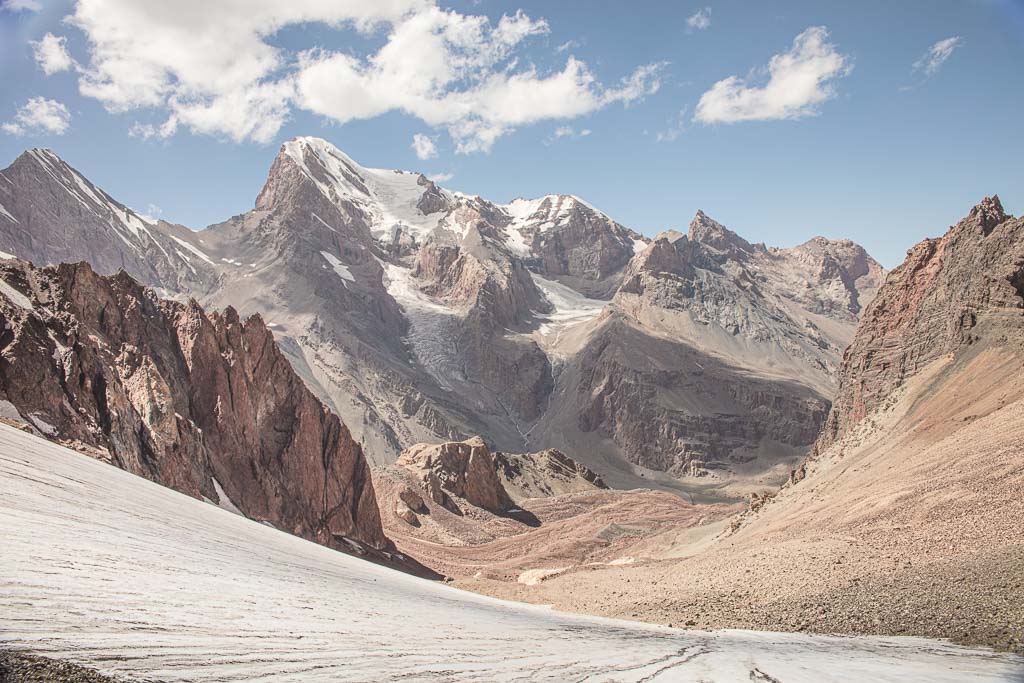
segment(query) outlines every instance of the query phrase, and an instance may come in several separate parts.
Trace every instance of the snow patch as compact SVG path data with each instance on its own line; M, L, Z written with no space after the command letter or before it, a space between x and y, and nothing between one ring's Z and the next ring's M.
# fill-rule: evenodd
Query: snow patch
M608 302L589 298L567 286L531 273L534 282L552 305L554 309L551 313L537 315L538 319L545 321L539 328L540 333L545 335L560 332L567 328L590 320L598 316Z
M16 305L27 310L34 310L34 306L29 298L2 279L0 279L0 294L2 294L12 301Z
M384 268L385 285L388 292L402 307L409 322L409 332L405 338L419 364L445 389L452 390L451 378L463 378L460 354L452 342L454 335L451 330L457 319L457 312L423 293L416 285L410 269L400 266L379 261Z
M2 205L4 204L0 203L0 214L8 219L12 222L16 223L20 222Z
M311 212L312 217L315 219L325 227L334 232L338 233L339 231L327 223L320 217L314 212Z
M218 480L214 477L212 481L219 501L218 506L230 512L244 517L243 513L237 508L224 491Z
M22 423L26 422L14 404L7 400L0 400L0 417Z
M197 256L211 265L216 265L214 261L203 252L203 251L186 241L172 235L169 237L185 249Z
M322 251L320 252L323 257L330 265L336 274L344 280L351 282L356 282L349 268L338 259L338 258L326 251Z
M420 241L436 229L446 214L443 210L426 216L416 205L426 190L418 184L419 174L406 172L363 167L325 140L311 137L301 137L284 144L285 152L319 188L322 194L345 211L349 211L341 202L353 205L364 214L374 237L384 242L393 240L401 228ZM327 172L327 177L317 177L309 167L305 155L307 150L315 157ZM453 193L441 190L444 195L453 200Z
M56 427L49 423L37 413L33 413L28 415L30 421L41 433L51 437L56 435L57 431Z

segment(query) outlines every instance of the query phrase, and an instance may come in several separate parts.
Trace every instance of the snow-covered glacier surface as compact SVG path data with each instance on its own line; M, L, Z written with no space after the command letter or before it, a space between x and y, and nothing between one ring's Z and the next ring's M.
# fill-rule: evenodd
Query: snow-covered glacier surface
M1020 681L1022 661L1011 657L922 639L846 638L736 631L697 632L558 613L544 608L494 600L416 578L337 553L164 488L0 424L0 647L25 648L139 679L170 681L777 681Z

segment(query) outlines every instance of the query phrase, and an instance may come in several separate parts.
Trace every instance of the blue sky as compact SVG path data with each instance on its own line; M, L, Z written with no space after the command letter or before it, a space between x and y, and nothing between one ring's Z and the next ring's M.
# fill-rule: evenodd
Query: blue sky
M787 247L817 234L856 239L889 268L920 238L940 234L986 194L998 193L1010 213L1024 211L1024 125L1024 3L1014 0L867 2L453 2L435 7L431 0L383 0L373 3L296 0L283 9L270 0L153 2L146 0L5 0L0 17L0 164L6 165L27 147L49 146L113 196L138 209L197 229L250 209L281 142L300 134L326 137L366 166L404 168L452 178L441 185L499 201L554 192L578 194L628 226L649 234L686 225L698 207L752 241Z

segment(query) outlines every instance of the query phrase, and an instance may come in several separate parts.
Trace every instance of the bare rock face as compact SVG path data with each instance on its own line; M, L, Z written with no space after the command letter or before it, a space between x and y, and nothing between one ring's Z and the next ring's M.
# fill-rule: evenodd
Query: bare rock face
M588 467L576 461L557 449L548 449L536 453L522 454L494 453L497 470L505 488L517 503L526 498L548 497L567 493L608 488L602 478Z
M443 301L459 313L452 331L459 354L458 363L470 382L487 390L490 395L482 399L498 404L494 410L510 413L522 420L533 420L538 417L552 386L550 361L535 342L508 336L507 329L524 326L535 312L545 308L544 299L523 263L497 244L494 229L476 209L464 208L458 218L467 225L466 233L457 244L442 238L428 240L419 251L413 273L422 292Z
M816 446L821 451L879 407L904 382L936 359L956 352L983 339L992 344L1021 339L1024 320L1024 220L1006 215L997 196L983 199L963 220L951 227L942 238L924 240L909 250L904 264L893 270L865 311L854 340L844 356L840 378L840 390Z
M512 508L513 504L497 474L495 459L481 438L474 437L464 442L451 442L435 445L419 444L404 451L395 465L420 475L429 496L437 503L451 509L456 505L444 492L450 493L475 506L496 514L500 514Z
M348 539L380 551L391 547L383 532L369 470L361 449L342 422L314 397L291 368L259 315L242 321L233 309L207 315L194 301L184 304L160 299L123 272L111 277L99 276L87 264L67 264L38 270L21 261L0 262L0 311L4 332L0 340L0 391L16 411L46 436L105 449L116 466L187 494L220 502L250 517L327 546L342 548Z
M552 279L565 280L587 296L607 297L614 291L623 270L636 251L636 243L645 241L641 235L619 224L575 197L567 195L550 195L540 200L518 229L531 244L531 252L536 255L538 272Z
M101 274L112 274L122 269L145 283L172 291L188 290L205 291L216 279L216 268L195 249L192 230L143 216L115 200L48 149L33 149L24 153L0 174L0 234L6 251L11 255L44 265L86 260Z
M423 214L427 215L448 210L452 208L451 203L448 199L441 191L436 184L420 174L416 182L425 188L424 192L417 202L416 206Z
M577 424L582 431L602 433L612 438L630 462L678 476L703 476L714 473L726 474L738 466L756 460L765 446L776 453L775 459L790 457L812 444L829 407L828 400L812 389L794 382L783 382L745 372L682 342L647 336L627 319L611 317L577 359L579 382L576 390L581 406Z

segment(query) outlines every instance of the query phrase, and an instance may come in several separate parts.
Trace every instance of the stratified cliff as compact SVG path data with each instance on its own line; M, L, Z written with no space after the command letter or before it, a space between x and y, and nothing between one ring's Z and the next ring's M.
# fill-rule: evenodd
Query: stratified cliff
M906 261L892 272L864 312L856 336L846 351L840 373L840 388L816 448L822 451L850 428L876 410L903 383L933 361L982 340L988 343L1020 342L1024 323L1024 220L1006 215L997 195L985 199L941 238L923 240L908 251ZM984 321L991 329L982 336L977 328Z

